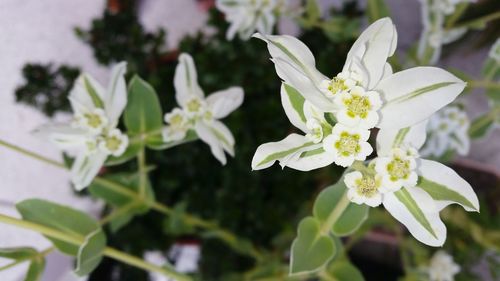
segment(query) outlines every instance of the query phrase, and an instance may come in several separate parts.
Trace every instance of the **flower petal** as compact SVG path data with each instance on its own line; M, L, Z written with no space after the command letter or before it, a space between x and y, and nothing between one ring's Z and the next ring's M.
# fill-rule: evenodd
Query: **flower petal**
M124 77L126 70L127 65L126 62L122 62L113 67L111 78L106 94L105 105L105 110L107 114L111 127L116 127L120 117L127 103L127 92L126 83Z
M209 126L219 141L225 151L229 154L234 157L234 147L235 141L233 136L231 132L222 122L215 120L209 125Z
M386 128L397 129L411 126L428 118L435 112L451 102L460 94L465 87L466 83L445 70L434 67L416 67L396 73L382 80L377 86L377 90L381 93L385 103L380 111L381 115L381 121L378 126L380 128Z
M316 146L313 142L310 141L304 136L296 134L291 134L284 139L280 141L267 143L260 145L257 149L252 160L252 170L258 170L267 168L273 165L277 161L281 161L286 158L298 152L307 147Z
M107 154L99 151L90 154L80 153L76 158L71 169L71 178L72 182L77 190L81 190L88 186L92 181L98 173L103 165L107 157Z
M307 132L307 128L306 123L307 121L304 112L304 106L305 100L298 91L288 84L282 83L281 90L280 92L282 105L287 116L289 120L294 126L298 128L304 132Z
M224 153L223 147L220 141L215 134L213 130L210 129L204 122L200 121L195 124L195 130L200 139L204 142L210 146L211 151L215 158L221 162L224 166L226 163L226 157Z
M189 54L183 53L179 55L179 62L176 68L174 78L174 85L176 92L176 100L179 105L183 106L188 99L194 95L200 97L198 98L203 98L204 94L199 85L198 85L196 68L192 57Z
M296 154L290 159L286 162L286 166L297 170L304 171L309 171L324 167L329 165L334 162L334 158L332 154L327 152L322 148L322 144L316 144L316 146L307 147L301 152Z
M104 109L105 91L101 84L94 79L88 74L81 74L76 80L72 89L68 97L72 106L74 113L81 113L91 111L92 109L99 108Z
M377 155L382 156L388 156L392 148L403 146L410 146L418 150L422 147L425 142L427 133L426 134L426 129L428 120L424 120L416 125L397 130L398 129L380 129L377 135L376 143L377 145Z
M400 222L405 225L408 230L416 239L425 244L431 246L442 246L446 239L446 227L439 217L439 213L432 198L425 192L418 188L414 187L412 188L404 188L393 193L388 193L384 194L383 205L390 214Z
M438 162L429 160L421 159L420 165L418 171L420 176L419 179L418 186L428 193L436 202L437 208L440 210L449 205L455 203L462 205L467 211L479 211L480 206L477 196L469 183L468 183L450 168Z
M64 150L73 148L85 145L87 138L85 130L79 128L75 128L65 124L46 124L48 125L43 125L35 129L32 133L34 136L42 138L48 140L53 143L57 145L60 149Z
M206 101L212 112L214 118L219 119L226 117L228 115L242 104L244 97L243 89L240 87L230 87L230 88L223 90L215 92L207 97Z

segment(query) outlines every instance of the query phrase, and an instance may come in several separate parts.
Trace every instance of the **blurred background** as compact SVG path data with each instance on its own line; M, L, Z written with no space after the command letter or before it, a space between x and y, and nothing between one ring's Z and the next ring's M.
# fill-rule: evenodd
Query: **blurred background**
M178 50L189 52L194 56L201 77L200 83L207 93L233 85L243 85L247 94L243 108L226 121L236 137L236 159L231 159L225 170L211 157L208 148L198 143L149 157L159 166L152 174L152 180L157 189L157 198L173 205L184 202L189 210L207 218L214 218L226 227L245 237L250 237L259 245L286 248L294 234L297 220L307 214L308 206L303 203L315 197L320 188L332 183L342 170L326 168L310 174L275 167L266 171L251 173L250 164L253 153L260 143L280 139L292 130L281 108L278 94L279 82L262 43L253 41L228 43L224 39L225 24L221 15L212 10L213 1L178 0L97 1L73 0L1 0L0 5L0 92L0 137L5 140L55 159L61 159L61 153L54 147L29 135L35 127L50 120L67 120L65 97L73 79L83 70L103 82L108 81L110 65L121 60L128 60L130 72L136 72L154 85L160 95L164 112L174 106L172 80ZM0 212L18 217L13 205L20 200L34 197L45 198L99 215L103 205L84 194L75 194L70 186L67 173L0 147L0 179ZM188 230L177 235L170 235L167 222L152 214L140 220L135 220L123 230L123 234L112 238L111 244L124 245L132 252L141 253L149 249L165 248L180 239L198 239ZM473 142L468 157L457 157L453 162L466 177L478 169L485 175L472 181L497 189L500 172L500 130L495 130L485 138ZM455 68L473 77L479 77L482 63L488 54L492 41L484 40L482 33L468 34L461 42L446 49L439 64L445 68ZM399 37L398 52L405 52L419 39L422 28L419 0L387 0ZM216 241L203 242L201 269L215 281L222 271L236 271L248 268L249 261L232 252ZM351 42L332 44L319 31L310 30L301 35L318 57L319 68L335 74L341 66ZM27 242L40 250L50 245L41 235L0 224L0 247L17 246ZM73 280L65 274L73 267L71 259L55 253L49 256L47 270L43 280ZM483 93L478 89L465 97L469 116L473 118L487 111L488 103ZM348 16L357 17L365 7L364 0L346 7L344 1L320 0L324 12L341 7ZM109 260L92 275L89 280L110 280L116 265ZM0 280L22 280L27 264L0 273ZM280 33L298 35L299 27L286 18L279 23ZM144 273L120 267L122 280L143 280ZM213 44L205 44L203 33L214 37ZM369 23L365 20L360 20L361 27ZM397 277L399 268L391 271ZM165 234L159 236L154 231ZM143 229L151 230L146 234Z

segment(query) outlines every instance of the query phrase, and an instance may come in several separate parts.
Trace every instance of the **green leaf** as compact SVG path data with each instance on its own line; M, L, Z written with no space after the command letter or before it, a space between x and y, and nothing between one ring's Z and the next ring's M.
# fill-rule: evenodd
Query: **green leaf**
M101 261L103 256L103 252L106 246L106 237L104 233L101 228L100 228L89 234L85 239L85 243L80 246L77 257L77 268L75 269L75 273L80 276L84 276L89 274L99 265Z
M332 280L345 281L363 281L365 280L362 274L359 269L358 269L348 261L342 261L338 262L334 262L327 267L326 274L330 277L334 279L322 278L320 280L328 281Z
M289 85L285 83L282 85L284 85L285 91L287 95L291 105L298 115L303 122L306 123L307 121L303 111L305 99L304 98L296 89Z
M408 210L412 215L430 234L436 238L437 236L430 223L427 219L425 215L409 192L403 188L393 193L401 203L405 205Z
M46 262L44 257L39 256L32 260L28 269L28 271L24 280L25 281L37 281L41 280L42 276L43 273L45 268Z
M385 0L368 0L367 7L368 16L370 23L372 23L379 19L386 17L390 17L390 13L388 8L385 2Z
M369 208L366 204L360 205L348 201L347 196L347 188L342 179L335 184L324 189L318 196L314 204L313 213L314 217L318 219L321 224L328 223L328 220L333 216L337 217L330 230L337 236L345 236L351 234L359 228L368 217L368 212Z
M160 131L163 125L162 112L156 92L149 84L138 76L134 76L129 84L128 91L128 102L124 114L124 118L125 124L130 134L135 135L139 135L156 131Z
M133 219L133 215L131 214L124 214L112 219L109 223L109 228L112 233L117 233L120 229L126 225Z
M89 192L95 197L100 198L112 206L119 207L133 203L139 195L139 178L137 174L132 175L124 173L116 174L105 177L103 181L94 181L88 188ZM131 209L127 214L141 214L147 212L150 207L146 204L141 204L137 202L137 207ZM155 195L149 181L146 187L146 202L155 202Z
M306 5L306 9L307 15L309 20L313 22L317 21L320 18L321 14L320 9L316 0L307 0Z
M19 247L17 248L0 248L0 257L10 259L17 261L30 259L37 255L38 255L38 251L36 249L28 247Z
M491 112L488 112L488 113L481 116L472 121L470 128L469 126L469 136L473 139L483 138L484 137L488 135L488 134L493 128L495 124L494 120L494 116L492 116Z
M184 201L175 205L173 211L170 215L166 217L163 223L163 229L165 234L172 235L180 235L191 234L194 232L194 228L192 225L185 223L185 219L183 219L183 216L186 212L187 207L187 203Z
M336 253L335 243L330 235L323 235L320 231L320 222L316 219L312 217L305 217L300 223L298 229L298 235L292 244L290 264L290 274L297 274L313 272L318 270L330 260Z
M123 154L117 157L113 156L108 157L107 161L106 162L106 166L110 166L119 165L124 163L134 158L139 152L141 148L141 144L137 142L133 143L130 143L129 145Z
M456 191L451 189L444 185L435 182L425 178L425 177L420 176L418 182L417 186L421 188L429 194L433 199L443 201L450 201L458 203L468 207L472 209L476 209L476 207L466 198Z
M25 220L43 225L57 230L77 239L82 239L100 227L97 221L83 212L61 205L39 199L28 199L16 204L16 208ZM46 237L54 244L54 246L63 253L73 256L78 255L78 246L56 239L50 237Z

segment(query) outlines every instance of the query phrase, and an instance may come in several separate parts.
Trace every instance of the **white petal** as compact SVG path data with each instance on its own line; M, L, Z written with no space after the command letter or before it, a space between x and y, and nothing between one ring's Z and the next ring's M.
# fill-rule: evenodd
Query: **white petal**
M405 188L395 193L390 193L384 194L383 203L385 208L393 217L406 226L410 233L418 240L426 245L438 247L443 245L446 239L446 228L440 217L433 200L429 195L422 190L414 187L415 188ZM409 195L408 199L412 202L413 206L422 211L423 215L430 226L435 235L435 236L422 225L409 210L407 206L400 201L396 195L396 193Z
M280 92L282 105L287 116L289 120L294 126L298 128L304 132L308 131L306 124L306 118L304 114L304 105L305 101L303 97L298 93L296 89L282 82L281 90Z
M347 187L351 189L355 189L357 187L355 182L363 177L362 173L358 171L353 171L355 172L351 172L344 175L344 182Z
M380 129L377 135L376 143L377 145L377 155L382 156L388 156L392 148L400 147L405 146L410 146L418 150L422 147L425 142L427 134L426 131L428 120L425 120L413 126L401 129Z
M70 92L69 97L73 110L76 113L88 112L88 111L93 109L99 107L95 100L92 99L91 92L96 94L94 98L100 100L100 103L104 103L105 97L105 91L101 84L94 79L88 74L81 74L76 80L72 89Z
M220 141L214 133L204 122L200 121L195 124L195 130L200 139L204 142L210 146L211 151L215 158L221 162L223 166L224 165L226 164L226 158L222 145Z
M318 145L306 149L296 154L290 159L287 161L286 166L297 170L304 171L309 171L321 168L329 165L333 163L333 155L323 150L322 144L316 144Z
M176 100L179 105L183 106L188 99L194 95L203 98L203 92L198 84L196 67L192 58L189 54L183 53L178 58L179 62L176 68L174 78L174 85L176 92Z
M89 154L84 153L80 153L76 158L71 169L71 179L74 185L77 190L81 190L87 187L92 181L98 173L103 165L108 155L99 151L95 151L97 152Z
M365 204L372 207L376 207L380 205L382 202L382 198L383 198L381 194L379 193L376 194L371 197L365 199Z
M234 157L234 147L235 141L233 136L231 132L222 122L215 120L209 125L219 140L224 150L229 154Z
M244 97L243 89L240 87L231 87L227 89L215 92L207 97L206 101L212 112L214 118L219 119L226 117L228 115L242 104Z
M382 75L382 79L383 79L393 74L393 70L391 65L388 63L386 63L384 67L384 70Z
M126 83L124 77L126 70L127 65L126 62L122 62L113 67L111 78L106 94L105 105L105 110L107 114L111 127L116 127L119 119L127 103L127 92Z
M380 111L381 115L381 121L378 126L380 128L388 128L397 129L411 126L428 118L435 112L451 102L461 93L466 84L452 74L442 69L433 67L416 67L396 73L382 80L376 87L378 92L382 94L385 104Z
M450 168L438 162L429 160L421 159L418 171L421 176L428 180L443 186L450 190L455 192L467 200L471 204L464 204L460 202L451 200L443 200L443 198L435 198L438 209L440 210L452 203L457 203L463 206L468 211L479 211L480 208L478 198L470 184L468 183L453 170Z
M305 147L316 145L311 142L304 136L296 134L291 134L284 139L280 141L267 143L260 145L257 149L252 160L252 170L258 170L267 168L273 165L276 161L280 161L285 158L291 155L296 153Z
M42 138L48 140L53 143L57 145L60 149L64 150L77 147L84 146L87 139L88 139L87 135L85 131L79 128L75 128L65 124L52 124L48 125L43 125L37 128L32 132L34 136Z

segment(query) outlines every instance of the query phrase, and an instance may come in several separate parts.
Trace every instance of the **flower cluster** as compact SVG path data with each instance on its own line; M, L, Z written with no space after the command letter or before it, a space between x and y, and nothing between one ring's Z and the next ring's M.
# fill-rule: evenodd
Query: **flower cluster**
M285 0L217 0L216 5L217 9L224 13L228 22L230 22L230 26L227 32L226 36L228 40L232 40L237 33L242 40L248 40L255 31L265 34L271 34L277 18L282 13L285 6Z
M233 87L213 93L206 98L204 97L204 93L198 84L197 77L197 72L192 57L186 53L179 56L179 63L176 69L174 79L174 84L176 92L176 100L181 108L175 108L170 112L165 115L164 120L168 124L163 130L163 140L166 142L175 142L182 141L190 130L194 130L199 138L210 146L212 153L222 164L226 164L226 159L224 151L233 156L234 154L234 138L229 129L219 120L228 115L242 104L244 95L241 87Z
M66 151L76 151L77 155L71 169L71 179L76 189L80 190L89 185L92 180L97 174L109 155L117 157L124 153L128 145L128 137L117 128L119 119L127 103L127 91L124 76L126 69L126 63L122 62L113 67L111 80L107 89L103 88L98 82L89 75L83 74L78 77L73 88L70 93L69 98L74 115L71 124L52 124L39 127L34 133L48 139L62 149Z
M420 0L422 12L422 20L424 28L420 38L417 54L420 61L426 63L435 64L438 60L441 54L442 45L450 43L457 40L467 32L467 28L458 28L446 29L445 24L447 17L455 13L457 6L460 4L475 2L474 0Z
M464 89L465 83L447 71L433 67L417 67L394 73L387 60L396 50L397 34L390 18L384 18L373 23L359 37L349 52L342 72L332 78L328 78L315 68L315 60L310 50L299 40L290 36L267 36L259 34L253 35L266 42L278 75L283 81L281 92L282 105L291 123L301 130L303 134L292 134L281 141L263 144L258 147L252 162L252 169L265 169L278 160L281 166L306 171L323 167L334 163L349 169L343 180L348 189L347 196L353 203L375 206L382 204L397 219L404 224L416 238L426 244L435 246L442 245L446 237L446 229L439 217L439 211L450 203L460 203L467 211L477 211L479 207L478 200L470 185L449 168L437 162L421 159L418 151L425 141L428 118L437 111L453 101ZM374 150L368 141L372 128L379 128L376 144L377 156L366 167L363 162Z
M427 141L419 153L424 156L440 158L447 152L452 151L456 152L460 155L467 155L470 147L470 139L468 132L470 125L470 121L465 111L458 105L451 105L444 108L432 116L429 121L427 127Z
M428 276L430 281L453 281L456 274L460 272L460 266L453 261L453 257L444 251L440 250L435 253L431 259L429 266L427 269Z

